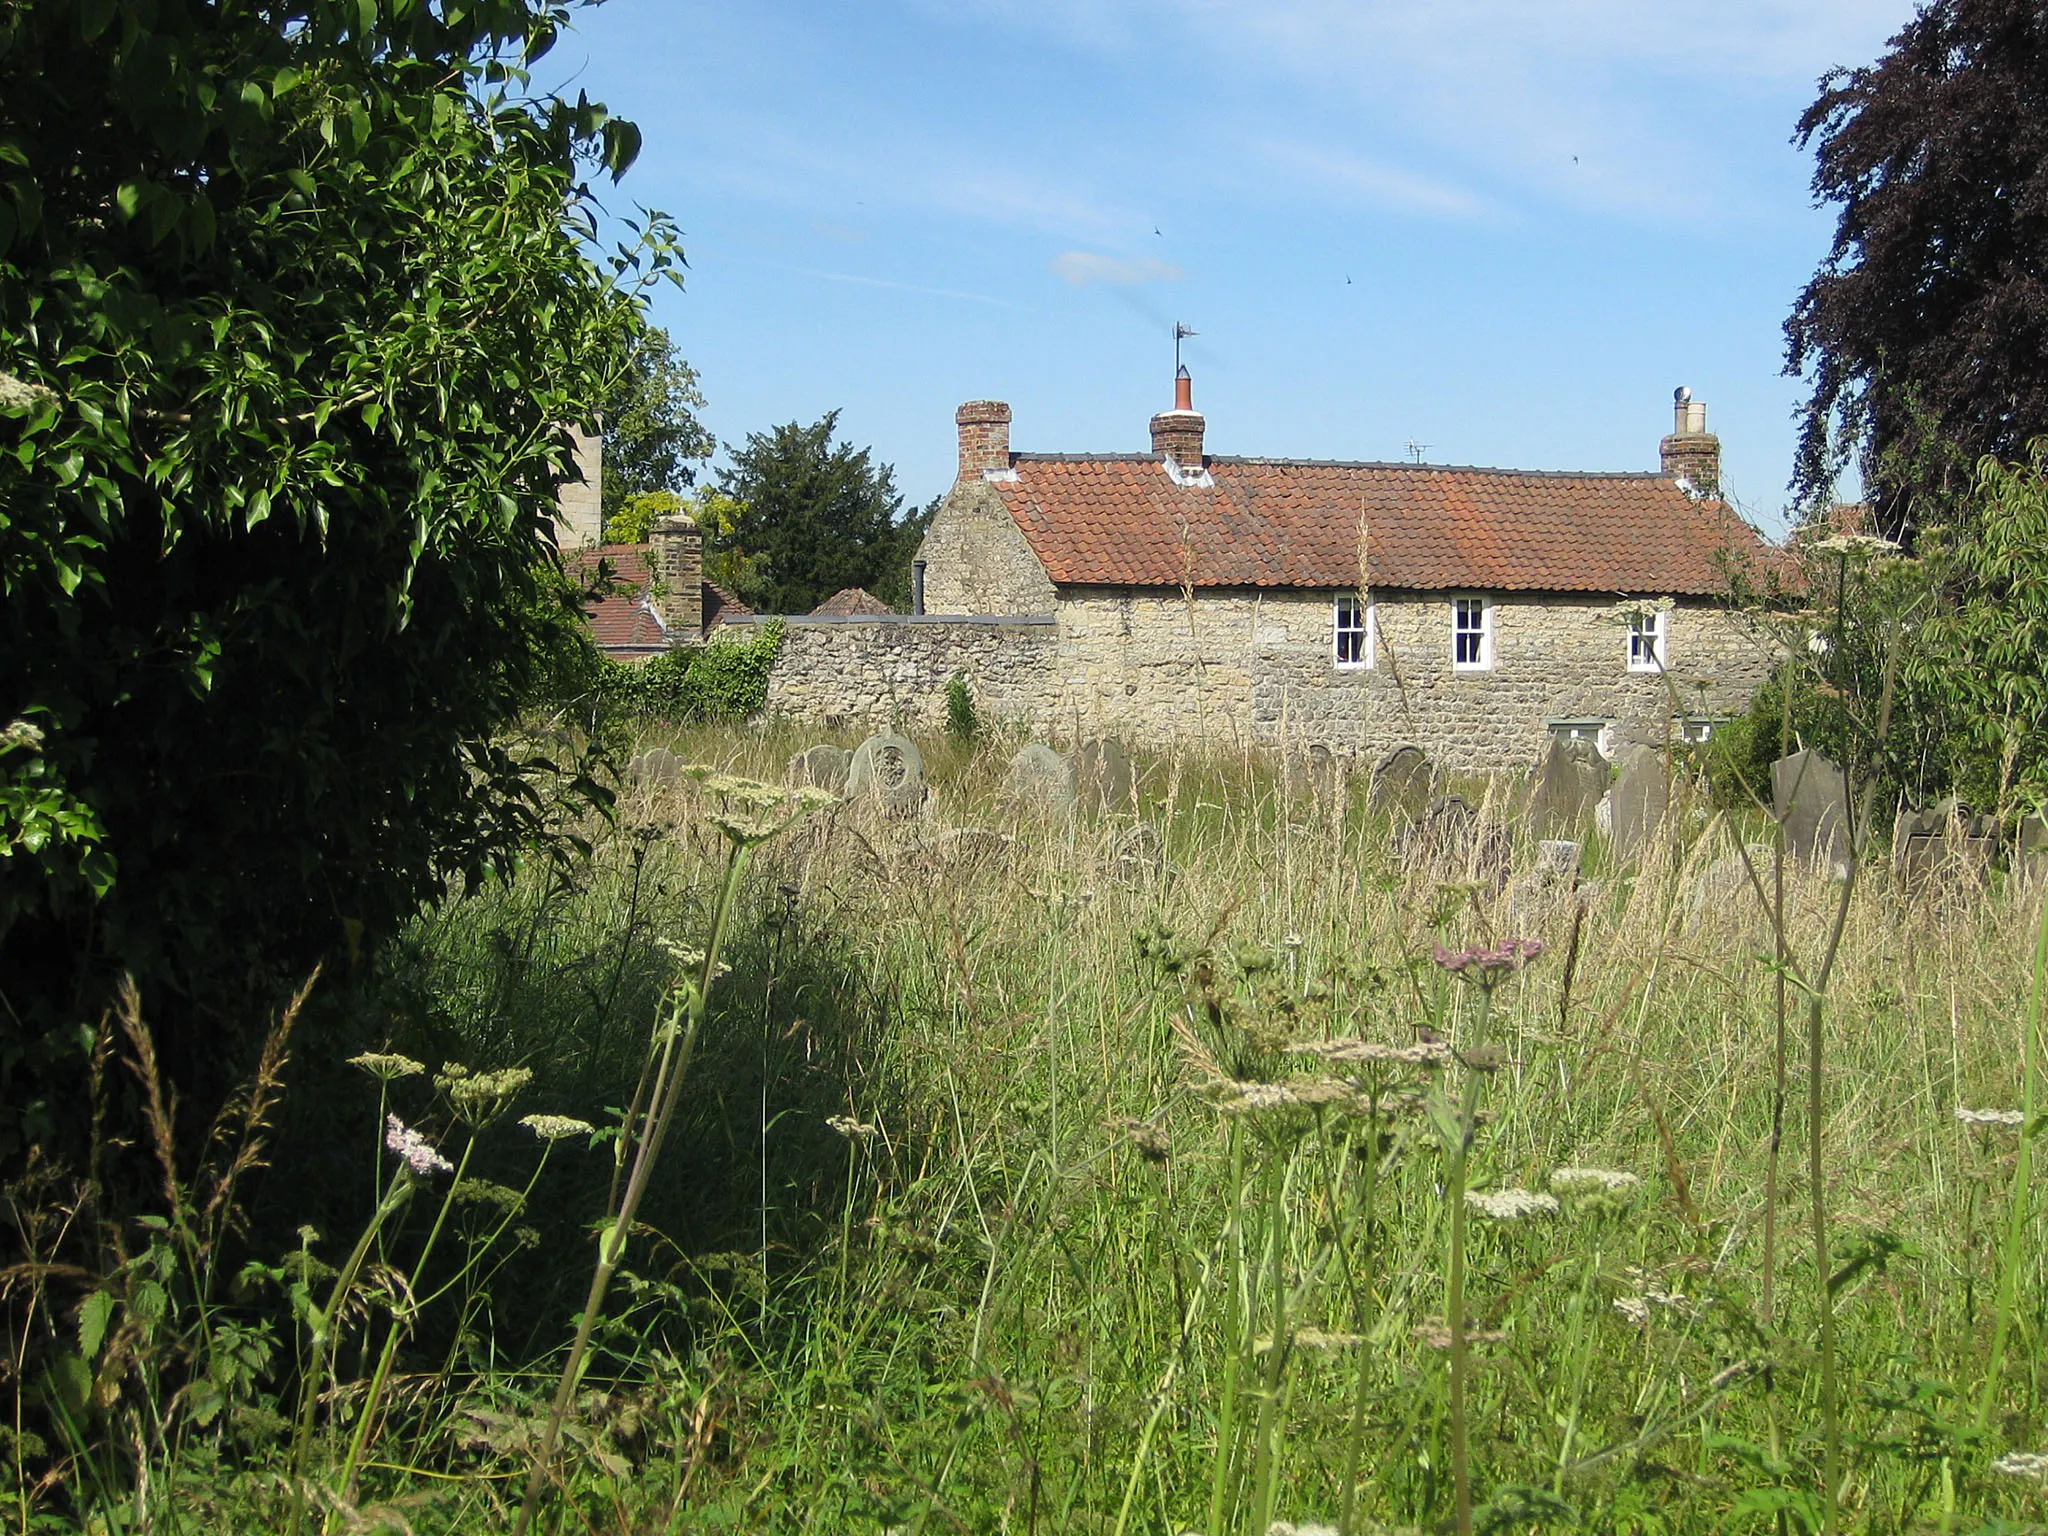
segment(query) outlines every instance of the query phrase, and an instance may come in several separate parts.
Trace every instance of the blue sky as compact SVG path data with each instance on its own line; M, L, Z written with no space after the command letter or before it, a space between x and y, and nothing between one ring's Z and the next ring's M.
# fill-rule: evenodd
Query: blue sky
M643 157L606 204L662 208L681 224L692 270L655 308L703 379L707 424L724 440L839 407L843 434L897 466L899 487L920 502L952 482L955 405L971 397L1009 400L1020 451L1143 450L1150 413L1171 405L1172 321L1198 329L1186 353L1212 453L1395 460L1417 441L1430 461L1536 468L1654 469L1674 385L1690 384L1723 441L1727 487L1768 528L1784 505L1799 384L1780 376L1783 316L1827 247L1833 217L1809 205L1810 162L1789 139L1826 68L1871 61L1912 11L1911 0L888 0L831 4L791 0L612 0L584 13L549 64L645 131Z

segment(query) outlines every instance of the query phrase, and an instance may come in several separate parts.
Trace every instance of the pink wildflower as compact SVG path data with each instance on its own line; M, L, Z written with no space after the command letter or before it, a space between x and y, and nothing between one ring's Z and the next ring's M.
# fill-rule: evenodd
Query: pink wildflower
M1511 974L1540 955L1544 946L1537 939L1511 939L1497 946L1474 945L1460 951L1451 951L1439 945L1433 948L1433 958L1438 965L1453 975L1486 989L1498 986Z
M394 1113L387 1116L386 1146L406 1163L417 1176L424 1177L434 1172L452 1172L454 1165L444 1158L416 1131L405 1126Z

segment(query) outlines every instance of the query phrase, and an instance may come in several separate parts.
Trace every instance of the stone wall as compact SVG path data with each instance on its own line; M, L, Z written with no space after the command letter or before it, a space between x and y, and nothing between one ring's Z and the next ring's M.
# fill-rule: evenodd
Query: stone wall
M925 611L933 615L1050 614L1058 601L1055 590L996 491L981 479L963 479L946 498L926 533L914 559L925 563Z
M866 615L838 618L785 617L785 642L770 678L767 713L836 729L900 727L932 730L944 726L947 681L957 672L970 678L979 714L992 721L1036 719L1053 672L1058 630L1051 616L934 618ZM727 628L743 629L758 618L726 619Z
M1326 745L1340 755L1375 762L1401 744L1414 744L1448 767L1472 771L1531 765L1545 751L1551 720L1608 720L1610 751L1632 740L1661 743L1673 718L1726 717L1742 711L1773 660L1738 621L1705 603L1681 605L1668 616L1667 677L1627 671L1627 629L1618 602L1542 595L1496 595L1492 669L1466 673L1451 666L1452 609L1445 594L1376 593L1377 642L1371 667L1338 667L1333 652L1333 593L1204 591L1190 601L1171 590L1068 589L1054 618L905 618L829 623L793 619L770 688L769 711L818 723L935 725L943 719L944 683L957 670L971 678L982 716L1064 739L1105 731L1137 744Z

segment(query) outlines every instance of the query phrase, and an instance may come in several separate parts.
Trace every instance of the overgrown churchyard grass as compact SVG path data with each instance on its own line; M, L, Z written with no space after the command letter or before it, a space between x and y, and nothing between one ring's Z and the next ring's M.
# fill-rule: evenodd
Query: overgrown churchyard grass
M2048 1520L2040 1331L2048 1289L2026 1147L2040 887L1937 885L1907 898L1874 868L1852 890L1818 1025L1824 1273L1815 1270L1806 993L1838 917L1835 881L1786 869L1783 1049L1773 921L1728 861L1760 828L1708 814L1577 892L1536 878L1533 842L1512 826L1506 881L1481 878L1246 754L1146 764L1144 817L1164 832L1163 859L1119 816L1034 819L1000 803L1008 750L932 739L933 807L914 823L828 811L753 850L674 1119L572 1392L532 1528L549 1531L1259 1532L1309 1529L2021 1531ZM512 1099L452 1119L419 1076L377 1083L391 1112L526 1201L510 1222L465 1224L462 1254L406 1285L451 1178L418 1158L403 1166L430 1197L384 1223L387 1266L319 1345L334 1374L304 1401L301 1498L290 1479L294 1436L185 1434L152 1529L249 1529L305 1509L303 1528L478 1532L512 1527L618 1178L611 1146L517 1129L530 1112L616 1125L639 1080L686 947L700 946L731 850L689 782L627 790L586 867L483 892L418 925L384 979L386 1053L533 1073ZM677 757L772 781L802 741L771 731L671 738ZM366 1168L382 1122L349 1129Z

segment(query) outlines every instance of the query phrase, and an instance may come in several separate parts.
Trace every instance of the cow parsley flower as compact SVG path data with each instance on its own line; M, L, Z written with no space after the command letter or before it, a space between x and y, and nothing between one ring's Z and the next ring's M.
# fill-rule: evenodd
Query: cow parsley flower
M1464 1198L1469 1207L1495 1220L1508 1221L1530 1216L1555 1214L1559 1209L1559 1202L1555 1196L1521 1189L1505 1189L1489 1192L1467 1191Z
M1553 1171L1550 1177L1550 1187L1556 1193L1600 1192L1618 1194L1632 1191L1640 1185L1639 1177L1631 1172L1579 1167L1562 1167Z
M524 1116L518 1123L530 1130L542 1141L550 1142L574 1136L593 1134L595 1128L588 1122L572 1117L541 1114Z
M879 1128L873 1124L862 1122L852 1116L834 1115L826 1119L826 1126L837 1134L850 1140L863 1140L876 1136Z
M2048 1454L2033 1452L2011 1452L1991 1463L1991 1470L2009 1476L2048 1480Z
M426 1070L423 1063L401 1054L366 1052L349 1059L348 1063L381 1080L389 1081L421 1074Z
M2018 1127L2024 1122L2024 1113L2018 1110L1974 1109L1958 1106L1954 1111L1955 1118L1961 1123L1967 1125Z

